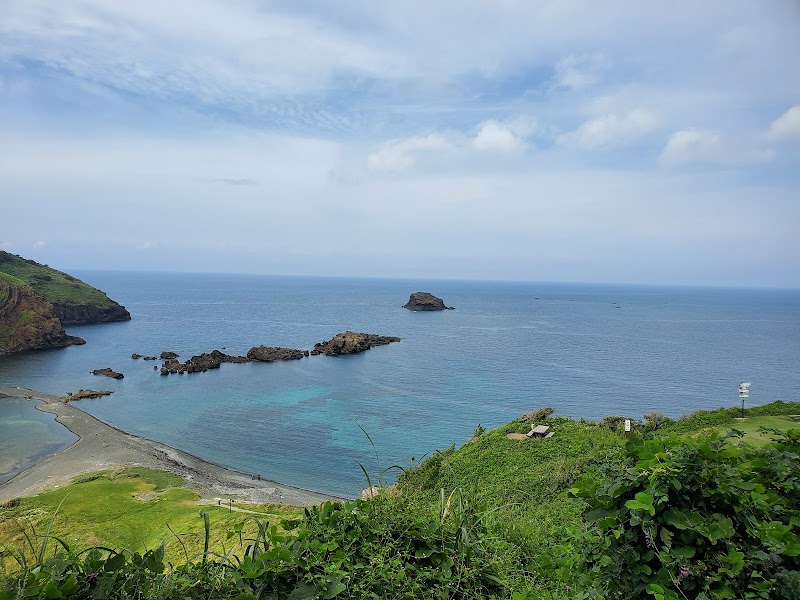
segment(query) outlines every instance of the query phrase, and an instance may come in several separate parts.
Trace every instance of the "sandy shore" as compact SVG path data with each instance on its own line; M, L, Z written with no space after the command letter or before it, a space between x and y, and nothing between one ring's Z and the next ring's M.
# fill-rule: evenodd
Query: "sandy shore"
M314 505L334 498L322 494L254 477L203 460L191 454L151 440L130 434L106 424L66 402L60 397L23 388L0 388L0 394L43 401L35 407L41 411L55 414L57 421L79 436L79 440L63 451L47 457L0 486L0 502L15 498L34 495L46 489L64 485L78 474L127 466L142 466L171 472L183 478L187 485L207 499L230 498L253 502L298 505Z

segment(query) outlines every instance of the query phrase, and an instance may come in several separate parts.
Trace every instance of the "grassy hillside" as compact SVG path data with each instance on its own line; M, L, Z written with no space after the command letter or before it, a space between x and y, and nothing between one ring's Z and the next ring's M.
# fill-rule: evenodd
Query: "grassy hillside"
M88 304L103 307L110 307L114 305L105 293L89 285L70 275L35 262L0 250L0 276L5 275L10 276L16 282L23 282L42 294L51 302L59 302L79 304Z
M199 495L184 487L181 478L167 473L138 467L115 471L104 471L76 478L71 485L0 505L0 543L17 548L25 547L26 535L45 532L52 519L52 534L73 547L105 546L115 548L125 548L142 553L165 542L165 559L174 562L185 560L185 553L192 557L202 553L204 541L204 523L198 515L201 509L209 512L211 523L210 549L223 554L226 548L226 533L249 514L230 510L227 504L198 506ZM299 508L288 506L244 504L240 506L278 524L284 519L296 519L300 513ZM10 556L6 555L6 568L11 567Z
M210 597L250 600L257 598L510 598L514 600L609 597L633 598L736 597L786 598L787 590L800 589L800 430L788 431L780 443L768 443L760 426L794 430L792 415L800 414L800 402L777 402L746 411L746 420L738 420L738 409L703 411L675 420L653 417L630 435L620 431L614 418L598 423L556 418L543 420L555 433L550 439L509 439L508 434L528 432L530 425L515 422L488 432L480 431L464 446L438 452L403 473L396 484L374 498L307 509L289 533L248 523L235 557L181 560L182 546L165 525L180 535L190 555L202 547L202 530L195 494L175 487L177 478L140 469L86 477L68 487L11 503L0 509L0 541L22 543L16 522L32 522L40 533L60 504L53 526L59 537L79 549L96 544L139 550L150 547L150 554L99 553L93 563L67 551L26 571L26 579L7 579L0 589L15 590L9 597L58 597L95 597L99 592L86 579L99 572L109 597ZM237 543L236 523L245 517L212 506L210 548ZM271 526L296 513L293 509L262 507ZM157 545L167 539L166 556L178 566L164 570ZM734 428L744 433L741 437L720 436Z

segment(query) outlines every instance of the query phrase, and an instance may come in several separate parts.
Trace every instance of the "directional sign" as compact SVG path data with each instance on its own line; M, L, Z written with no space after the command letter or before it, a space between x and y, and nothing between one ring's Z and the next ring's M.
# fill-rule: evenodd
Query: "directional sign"
M749 398L749 394L746 392L740 392L739 394L739 398L741 399L745 399Z

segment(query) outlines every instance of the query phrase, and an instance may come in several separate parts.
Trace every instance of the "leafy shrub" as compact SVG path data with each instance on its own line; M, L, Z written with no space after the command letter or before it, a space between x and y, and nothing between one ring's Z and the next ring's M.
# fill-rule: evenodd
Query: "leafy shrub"
M624 432L624 425L626 420L630 420L631 424L631 431L641 430L643 426L642 422L638 420L623 416L607 416L602 419L600 426L609 430L619 432Z
M648 432L656 431L662 428L670 419L661 413L656 411L652 411L642 415L645 421L643 429Z
M609 597L639 598L651 595L658 599L697 598L799 598L800 540L796 529L800 523L800 430L791 430L785 434L775 432L778 442L763 448L737 447L714 433L702 439L680 439L676 436L646 441L632 439L627 446L629 466L607 468L585 476L571 492L587 502L586 520L595 524L602 538L587 554L588 566L599 575L603 590Z

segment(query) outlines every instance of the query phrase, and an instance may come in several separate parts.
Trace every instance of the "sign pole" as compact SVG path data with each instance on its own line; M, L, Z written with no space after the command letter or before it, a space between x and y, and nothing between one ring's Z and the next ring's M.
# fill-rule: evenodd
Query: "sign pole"
M749 390L752 382L741 382L739 385L739 397L742 401L741 418L743 419L745 414L744 410L745 399L749 398Z

